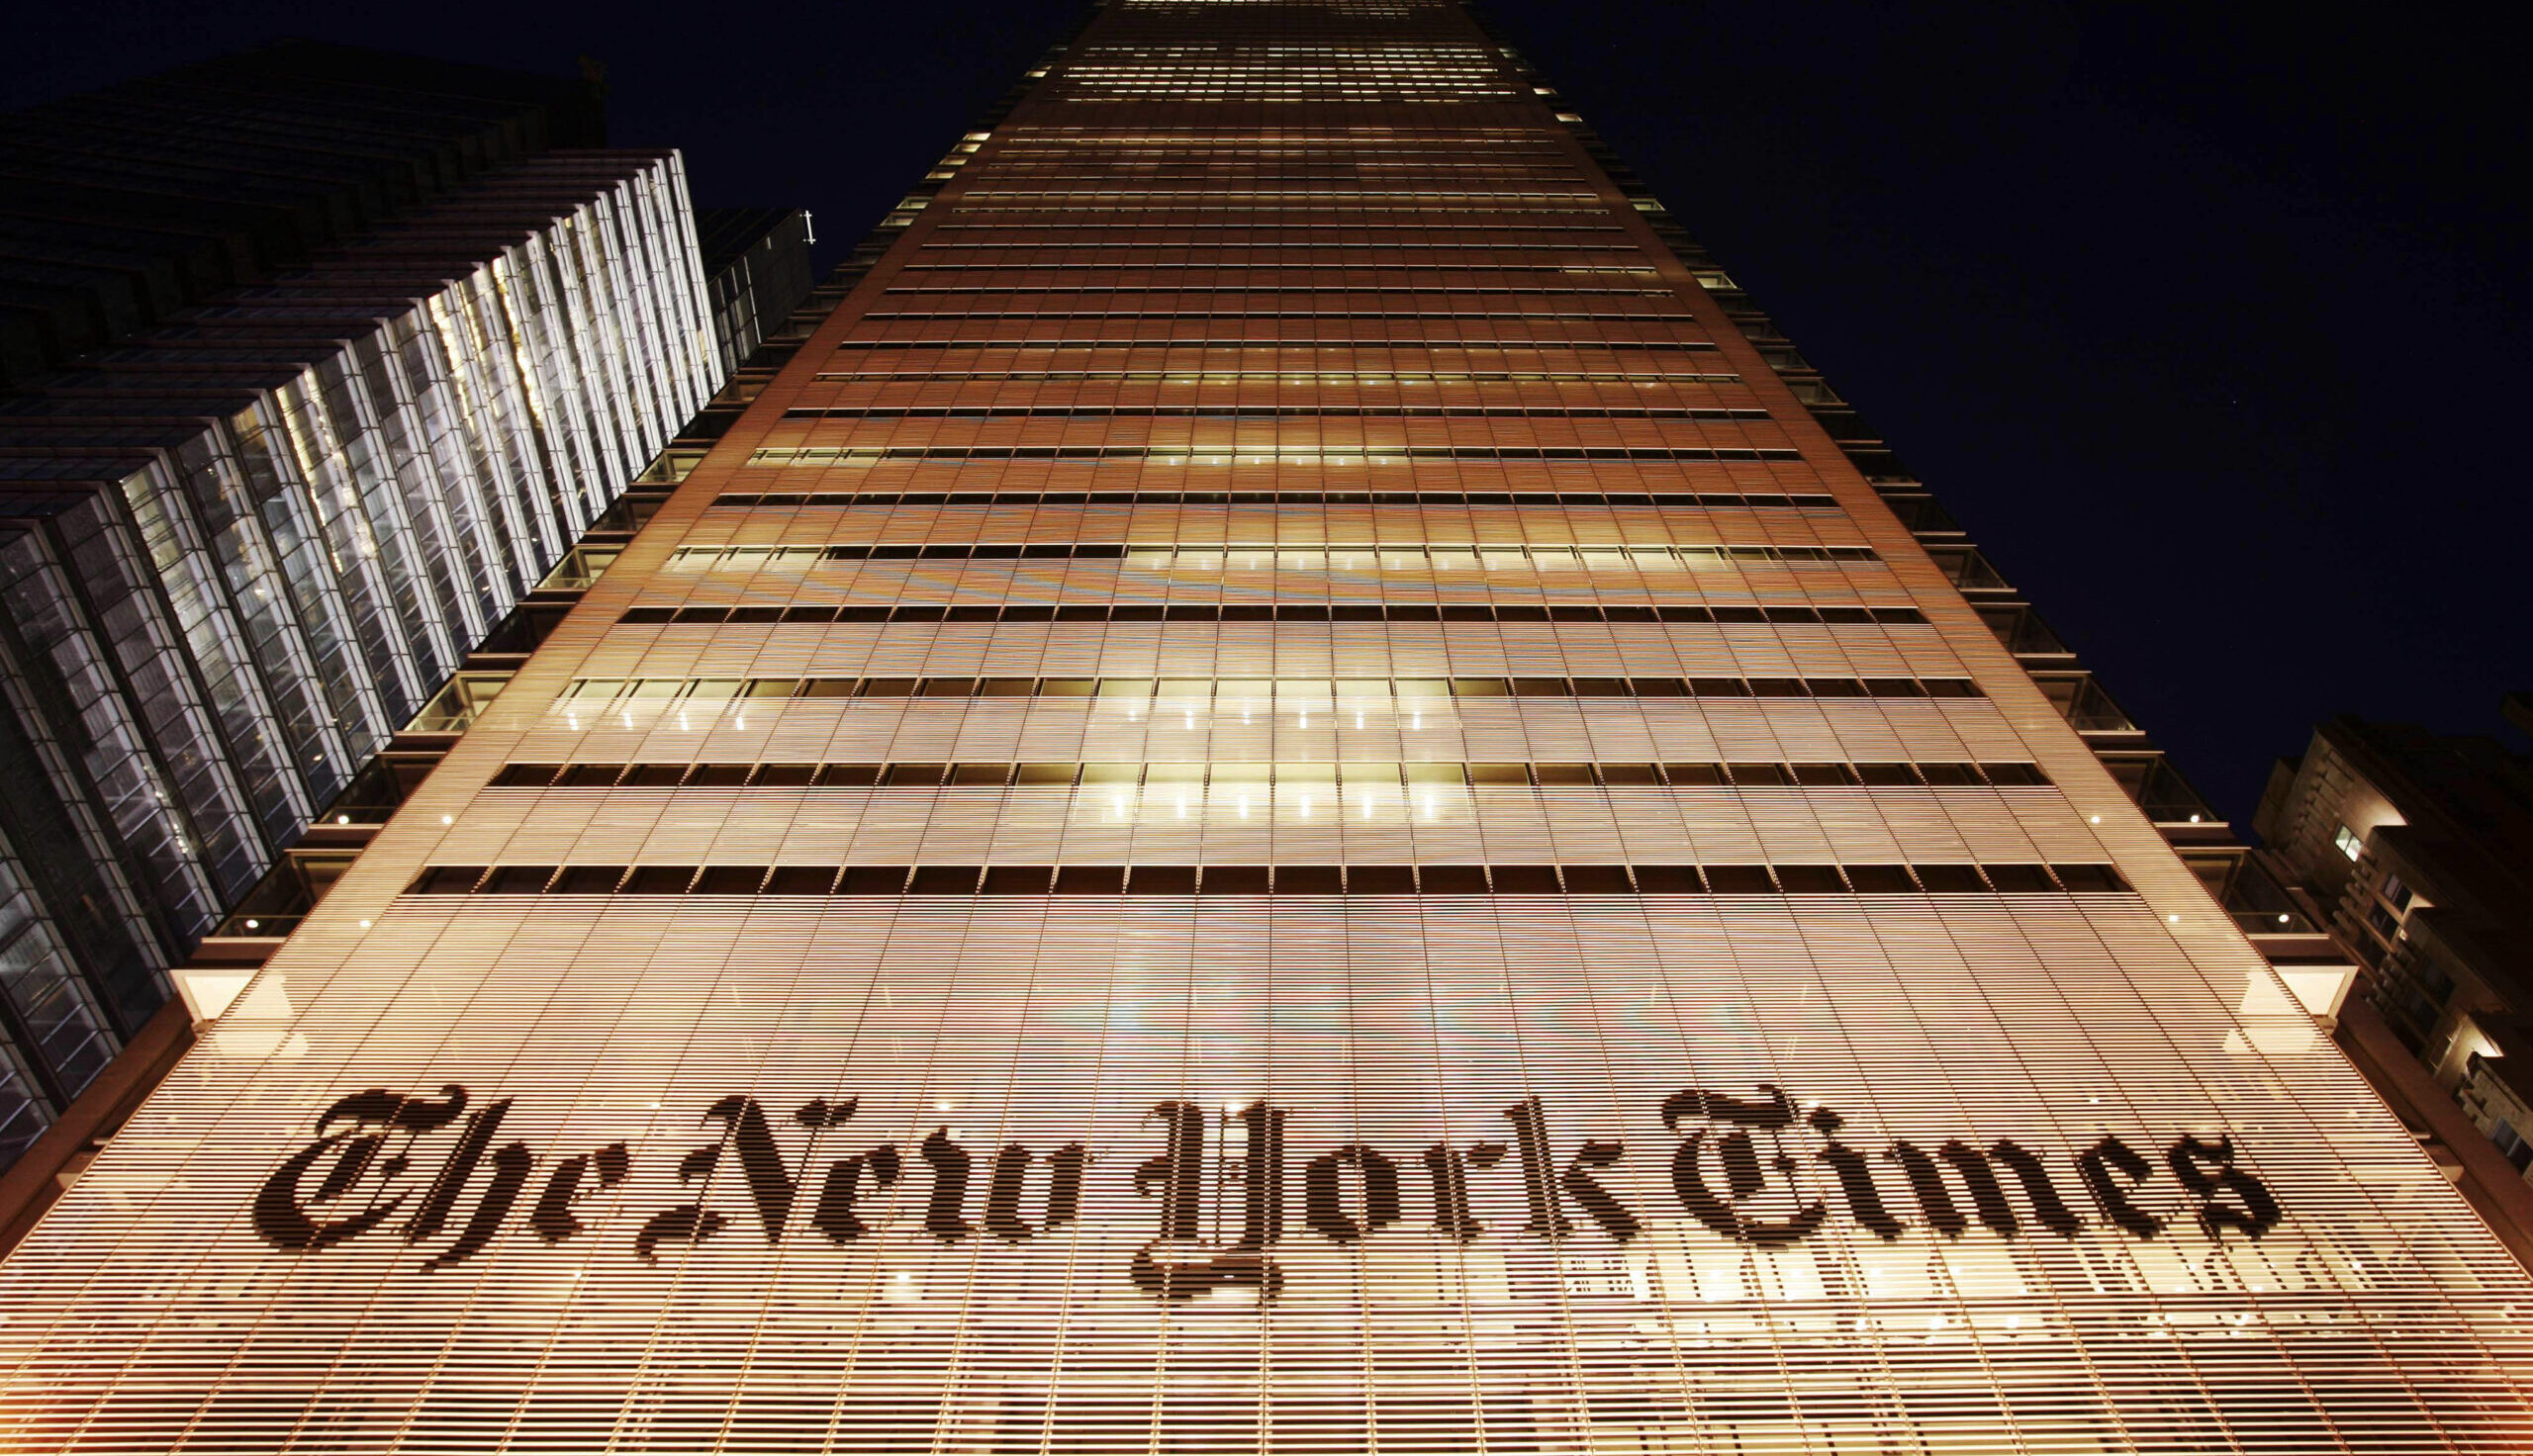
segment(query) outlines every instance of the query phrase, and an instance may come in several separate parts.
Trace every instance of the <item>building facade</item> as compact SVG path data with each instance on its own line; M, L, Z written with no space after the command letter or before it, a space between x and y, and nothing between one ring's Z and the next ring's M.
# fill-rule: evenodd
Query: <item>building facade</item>
M889 222L894 240L727 430L0 1274L0 1432L47 1449L2151 1451L2514 1451L2528 1444L2526 1280L1953 578L1922 545L1531 72L1450 0L1116 0Z
M2265 860L2294 887L2363 974L2356 994L2364 1009L2351 1024L2374 1044L2374 1056L2360 1059L2395 1108L2438 1135L2458 1111L2471 1125L2460 1137L2443 1137L2466 1192L2506 1212L2489 1211L2492 1224L2533 1246L2533 765L2493 737L2435 734L2418 726L2342 717L2319 726L2304 756L2277 766L2256 820ZM2520 727L2533 729L2533 713L2520 696L2507 704Z
M720 384L682 167L676 156L561 151L519 162L277 280L222 296L0 403L0 674L17 789L0 806L0 851L12 885L0 1151L13 1156L160 1006L178 964L527 595Z
M707 209L698 212L696 223L708 289L715 341L727 377L737 374L783 326L815 285L808 252L813 240L808 213L790 209Z
M781 210L723 210L700 229L678 156L605 151L595 89L582 83L295 41L222 57L0 121L0 334L11 362L46 366L0 404L0 554L7 555L7 768L15 776L0 821L0 1249L224 995L326 887L426 765L428 742L463 723L613 538L590 530L627 524L628 495L809 291L806 216ZM56 1144L24 1177L11 1162L42 1137Z

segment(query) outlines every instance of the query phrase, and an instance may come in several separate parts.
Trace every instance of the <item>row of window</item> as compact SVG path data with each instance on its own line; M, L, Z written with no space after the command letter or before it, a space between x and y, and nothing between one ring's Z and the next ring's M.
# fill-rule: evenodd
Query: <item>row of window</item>
M935 492L730 493L716 497L710 505L724 507L810 505L827 506L1083 504L1096 506L1188 505L1383 504L1429 506L1501 505L1787 509L1836 509L1835 498L1823 494L1677 492L1605 493L1589 492L1317 491L1313 490L1236 491L1160 491L1127 489L1080 491L1014 490Z
M1278 783L1316 788L1541 787L2030 787L2050 784L2036 765L2025 763L1612 763L1304 762L1300 763L1090 763L1058 761L1022 763L512 763L489 781L492 788L781 788L914 789L1022 787L1131 789L1139 786L1270 788Z
M1718 351L1719 345L1709 339L1627 339L1606 337L1530 339L1505 337L1442 340L1423 337L1352 340L1341 343L1323 343L1307 338L1084 338L1077 336L1063 340L1016 338L850 338L838 341L836 352L891 350L985 350L1200 349L1284 351L1315 348L1322 351L1356 353L1371 348L1440 349L1491 353L1510 351L1542 352L1549 350L1636 351Z
M1200 310L1050 310L1025 312L986 310L872 310L861 316L868 322L1005 321L1204 321L1224 319L1381 321L1388 320L1451 321L1660 322L1694 324L1697 317L1689 313L1492 310L1324 310L1260 308Z
M1377 182L1385 171L1419 181L1462 181L1454 173L1474 174L1477 179L1551 184L1582 183L1587 175L1546 145L1495 137L1480 140L1464 130L1387 129L1378 144L1341 134L1306 138L1294 132L1226 132L1215 136L1179 129L1149 135L1100 137L1069 127L1077 136L1042 142L1004 131L1005 145L995 153L992 170L997 177L1049 175L1058 182L1114 176L1135 181L1303 177L1337 183ZM1306 8L1395 17L1410 7L1401 0L1380 0L1370 7L1323 0ZM1226 0L1176 6L1183 11L1219 8ZM1051 132L1057 129L1023 127L1019 133ZM1268 0L1239 0L1243 5L1264 5Z
M909 263L898 272L902 279L934 274L959 275L1063 271L1193 273L1208 276L1257 272L1378 272L1445 271L1463 277L1542 273L1552 277L1595 276L1658 277L1658 270L1648 266L1579 266L1574 264L1490 262L1476 265L1460 259L1450 263L1357 259L1330 263L1303 252L1291 259L1223 258L1152 260L1127 264L1107 255L1105 250L1089 249L1085 258L1057 256ZM972 286L915 284L890 287L885 294L985 291Z
M1875 562L1878 553L1864 546L1689 545L1575 548L1511 544L1279 546L1273 543L1202 545L1191 547L1127 543L1058 542L680 547L668 554L664 569L675 573L713 570L754 571L769 567L806 569L822 562L1120 560L1127 569L1175 573L1261 571L1414 572L1688 572L1730 563Z
M2114 867L2107 864L1887 864L1174 865L439 865L423 870L407 892L427 895L731 895L853 896L1236 895L1800 894L2115 893L2129 889Z
M1141 67L1075 65L1066 68L1066 81L1074 93L1060 96L1069 103L1165 102L1187 103L1354 103L1373 106L1448 105L1506 100L1518 94L1512 88L1487 81L1485 72L1432 68L1424 73L1366 69L1360 81L1312 69L1261 68L1253 75L1223 67ZM1455 211L1438 206L1427 211L1443 215ZM1420 211L1405 207L1380 210L1395 212Z
M1222 295L1426 297L1461 300L1543 297L1673 298L1672 291L1655 283L1574 283L1573 278L1593 276L1593 270L1543 268L1531 270L1543 277L1496 283L1474 282L1478 270L1427 268L1415 271L1455 281L1418 282L1335 262L1323 264L1259 265L1264 277L1221 276L1216 264L1177 265L1177 277L1151 277L1170 266L1125 269L1105 264L1102 277L1029 276L1032 270L939 267L927 270L949 278L993 277L1020 279L1012 282L931 282L895 285L883 291L885 297L932 300L959 298L1095 298ZM1649 279L1653 270L1640 270Z
M1124 208L951 208L934 237L955 240L969 233L1236 233L1243 243L1273 243L1279 233L1340 233L1361 241L1383 233L1405 233L1425 244L1427 238L1495 239L1498 245L1524 245L1532 238L1594 238L1607 249L1627 241L1627 228L1601 221L1607 211L1582 208L1440 208L1436 205L1389 208L1361 203L1345 208L1280 208L1260 204L1247 208L1208 208L1199 202L1185 209L1147 204ZM1219 248L1210 238L1192 248Z
M1754 408L1626 407L1502 407L1268 405L1143 405L1123 406L819 407L786 409L784 418L1123 418L1170 417L1224 418L1483 417L1488 418L1554 417L1679 419L1695 421L1759 421L1771 418L1767 410ZM1193 376L1176 376L1171 382L1196 383Z
M1385 126L1359 129L1331 124L1312 126L1309 118L1268 130L1146 126L1142 131L1115 131L1115 123L1099 126L1028 124L1005 128L1006 148L998 157L1045 157L1073 168L1123 157L1328 156L1345 159L1401 156L1482 157L1488 165L1509 165L1533 155L1563 165L1564 156L1546 132L1533 127L1487 126L1463 123L1413 125L1385 117ZM1378 0L1366 5L1344 5L1334 7L1378 15L1408 8L1441 9L1443 0ZM1212 10L1230 0L1130 0L1130 8L1163 7ZM1282 8L1291 0L1238 0L1242 3Z
M1152 159L1207 168L1209 174L1231 158L1331 161L1351 169L1410 168L1415 172L1461 169L1565 181L1581 176L1544 133L1510 128L1390 126L1359 134L1346 129L1310 131L1303 124L1266 131L1235 129L1215 133L1181 128L1129 132L1072 126L1021 125L1005 128L996 165L1017 172L1058 170L1075 176L1129 168L1140 175ZM1446 0L1322 0L1311 8L1391 18L1411 8L1441 9ZM1130 0L1126 8L1161 8L1217 13L1232 0ZM1240 4L1284 9L1290 0L1236 0Z
M1004 382L1154 382L1220 384L1269 382L1296 387L1308 385L1433 387L1477 383L1553 383L1738 384L1742 377L1736 373L1647 373L1611 370L1474 370L1441 371L1345 369L1340 371L1229 370L1192 365L1174 369L981 370L913 372L822 370L813 377L820 382L944 382L970 380ZM1056 346L1031 344L1005 346L1035 352L1059 352Z
M883 291L900 299L1088 299L1092 297L1206 297L1210 294L1272 294L1280 299L1326 294L1346 294L1350 297L1433 297L1437 299L1668 299L1675 294L1658 286L1616 284L1411 284L1393 279L1349 279L1338 284L1301 284L1284 275L1264 279L1211 279L1197 275L1190 279L1035 279L1017 284L915 284ZM1276 269L1276 273L1310 273L1310 266L1296 263ZM1346 271L1342 263L1331 263L1324 271Z
M1603 246L1616 246L1626 239L1625 229L1612 224L1550 222L1533 218L1514 218L1496 222L1382 222L1367 217L1327 220L1304 216L1267 217L1259 209L1241 221L1211 222L1180 218L1111 222L1069 221L1038 216L1015 222L981 221L978 215L960 215L939 227L933 237L955 241L958 234L1005 231L1037 234L1040 242L1062 242L1061 232L1091 233L1122 246L1133 246L1135 233L1170 234L1166 241L1182 246L1210 248L1224 245L1209 238L1201 242L1181 235L1234 233L1245 246L1274 246L1291 235L1309 236L1311 246L1325 246L1315 234L1345 234L1358 246L1385 246L1372 238L1380 234L1402 235L1422 247L1449 245L1444 238L1465 239L1465 245L1494 250L1532 245L1532 238L1551 237L1558 245L1577 238L1600 239Z
M1869 546L1784 546L1769 544L1643 546L1533 546L1516 543L1425 544L1343 543L1298 547L1271 542L1172 546L1168 543L1043 543L843 544L816 548L828 561L920 560L1123 559L1131 567L1155 570L1406 570L1410 571L1492 570L1581 571L1598 570L1685 571L1731 562L1816 563L1877 561L1878 553ZM744 547L687 548L708 554L782 549Z
M1115 445L1061 446L800 446L760 448L743 463L759 467L866 466L883 461L1092 461L1147 460L1166 465L1291 464L1388 464L1430 460L1543 462L1547 463L1800 461L1800 451L1791 448L1664 447L1362 446L1320 448L1279 448Z
M1134 214L1139 220L1175 221L1198 215L1241 213L1261 219L1264 226L1274 227L1276 217L1314 202L1290 190L1263 195L1246 206L1224 204L1215 197L1181 188L1151 193L1153 200L1134 207L1084 193L1073 193L1034 201L1012 194L966 193L950 211L954 226L979 217L1005 218L1035 214L1050 215L1049 227L1074 228L1102 227L1095 215ZM1602 215L1606 207L1595 198L1590 204L1573 207L1523 205L1489 210L1497 222L1520 225L1539 215ZM1364 218L1430 215L1446 211L1430 204L1393 205L1356 201L1331 208ZM1504 293L1518 290L1431 286L1397 290L1420 294ZM1268 286L1246 290L1234 285L1234 291L1263 293L1307 292L1376 292L1376 288L1330 288L1290 290ZM934 294L951 291L935 287L927 289L891 288L888 295ZM967 206L971 200L991 196L996 206ZM985 292L1035 291L998 288Z
M963 194L963 201L1048 199L1062 200L1092 199L1107 202L1129 199L1201 200L1210 204L1246 200L1326 202L1331 200L1393 197L1498 204L1498 212L1523 201L1569 205L1574 211L1605 207L1598 194L1586 189L1553 191L1490 190L1443 190L1430 187L1344 187L1310 188L1293 185L1290 178L1278 177L1276 186L1248 188L1213 185L1198 194L1184 188L1147 188L1095 182L1070 187L976 186Z
M1384 710L1390 697L1417 703L1446 699L1561 698L1571 697L1972 698L1984 695L1970 679L1736 677L1467 677L1413 679L1209 679L1152 680L1135 678L919 677L856 677L574 679L557 700L581 704L604 703L621 697L638 699L835 697L1096 697L1110 700L1151 698L1158 691L1173 711L1200 708L1217 699L1225 704L1331 701L1336 698Z
M1839 624L1925 625L1923 614L1914 607L1713 606L1699 605L1622 606L1460 603L1340 603L1127 604L826 606L635 606L618 617L624 624L795 624L909 622L1313 622L1596 623L1734 624Z
M1315 237L1286 245L1271 237L1232 248L1207 246L1204 256L1290 258L1303 266L1387 266L1372 258L1339 258L1331 265L1321 261L1331 252L1378 253L1381 259L1416 259L1420 253L1478 253L1479 259L1439 258L1428 262L1411 261L1397 266L1497 266L1497 261L1526 251L1517 246L1491 242L1428 238L1406 241ZM927 244L926 253L983 255L936 266L1070 266L1039 262L1041 258L1092 252L1102 261L1079 266L1163 266L1167 263L1131 263L1134 254L1154 258L1179 258L1197 251L1193 244L1166 241L1084 242L1031 239L973 241L944 240L938 232ZM1563 242L1527 250L1537 255L1607 261L1642 258L1642 253L1620 237L1597 247ZM1209 262L1181 266L1218 266Z

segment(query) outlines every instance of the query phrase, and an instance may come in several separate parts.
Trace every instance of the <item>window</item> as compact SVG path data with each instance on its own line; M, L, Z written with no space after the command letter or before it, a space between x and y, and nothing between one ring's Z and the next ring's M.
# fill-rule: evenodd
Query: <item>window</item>
M2533 1164L2533 1142L2528 1142L2509 1122L2494 1119L2489 1135L2491 1140L2514 1167L2521 1172Z
M2334 844L2347 859L2354 863L2360 858L2363 848L2363 842L2358 833L2348 826L2344 824L2339 826L2334 837Z

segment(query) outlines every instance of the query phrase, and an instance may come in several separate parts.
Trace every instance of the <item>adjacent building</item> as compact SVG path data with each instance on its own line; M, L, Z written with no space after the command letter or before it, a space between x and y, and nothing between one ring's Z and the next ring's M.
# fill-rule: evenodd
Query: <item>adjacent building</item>
M0 117L0 384L19 385L233 289L267 281L410 209L548 148L604 146L603 103L593 83L290 40Z
M235 908L247 939L288 926L271 908L310 877L289 853L315 826L374 828L380 797L354 786L441 695L484 685L458 671L499 635L519 636L521 608L730 377L734 349L755 346L807 290L804 219L780 211L724 217L704 257L679 157L548 144L599 141L595 105L578 84L292 44L212 62L7 119L0 147L0 283L16 288L12 360L49 365L0 402L0 1166L54 1123L169 1001L170 975Z
M2533 763L2492 737L2437 734L2417 726L2342 717L2321 725L2303 757L2277 765L2255 822L2266 859L2362 971L2350 1030L2366 1038L2356 1051L2389 1100L2451 1157L2453 1174L2506 1231L2533 1246L2533 1191L2523 1186L2533 1162ZM2519 727L2533 731L2533 715L2520 695L2507 705Z
M805 211L781 209L704 209L696 215L699 242L707 283L714 339L725 377L734 375L786 324L793 310L809 295L815 282L810 268L811 221Z
M1045 59L857 254L835 309L699 448L665 457L667 497L0 1271L0 1431L23 1444L93 1449L2138 1451L2514 1451L2533 1441L2527 1275L2361 1078L2247 927L2218 830L1895 462L1525 64L1452 0L1114 1Z
M10 991L18 1114L0 1137L28 1138L165 998L164 968L178 962L428 700L720 384L678 160L583 152L527 159L281 279L227 295L0 402L0 663L19 783L0 816L29 938Z

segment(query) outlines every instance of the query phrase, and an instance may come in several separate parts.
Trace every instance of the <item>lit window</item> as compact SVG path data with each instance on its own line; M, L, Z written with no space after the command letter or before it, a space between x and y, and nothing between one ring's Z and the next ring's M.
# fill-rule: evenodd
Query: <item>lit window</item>
M2356 831L2344 824L2339 826L2334 837L2334 843L2343 855L2352 862L2358 861L2363 849L2363 841Z

